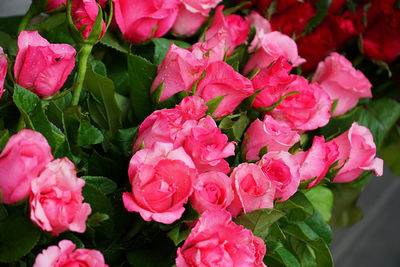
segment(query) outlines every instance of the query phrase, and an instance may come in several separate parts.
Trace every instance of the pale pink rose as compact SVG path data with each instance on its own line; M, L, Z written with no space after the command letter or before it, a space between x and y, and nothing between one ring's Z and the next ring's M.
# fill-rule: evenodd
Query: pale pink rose
M183 148L173 149L173 144L161 143L155 143L151 149L143 149L137 152L131 159L128 172L130 181L132 186L132 193L127 192L123 193L123 202L126 209L131 212L139 212L142 218L146 221L152 220L166 224L170 224L179 219L182 215L185 209L183 206L187 201L193 190L192 185L193 181L197 178L197 172L193 162L190 157L186 154Z
M228 208L234 218L242 211L246 213L259 209L272 209L273 207L275 195L275 188L272 182L266 177L261 169L258 165L251 163L242 163L234 169L230 176L232 180L235 196L234 200Z
M14 69L14 75L18 84L30 90L39 96L46 97L53 95L61 88L74 67L75 63L75 56L76 52L74 48L67 44L51 44L45 39L41 37L37 31L22 31L18 38L18 51L15 62Z
M71 16L78 30L84 29L81 33L84 39L87 39L93 27L95 21L98 14L99 8L96 0L73 0L71 6ZM98 39L102 39L100 38L105 34L106 26L104 20L102 22L102 30L100 35Z
M299 169L299 165L294 156L287 152L283 151L274 151L265 154L260 161L257 162L257 164L261 169L265 175L275 188L275 195L274 199L280 198L279 202L280 201L284 201L291 197L297 191L300 181Z
M252 80L251 79L255 91L262 90L256 97L252 105L255 109L266 108L272 106L279 101L282 96L288 93L288 88L291 83L296 79L296 75L291 75L289 74L292 68L289 62L285 58L281 57L274 61L270 66L266 68L262 68Z
M277 31L274 31L269 33L265 34L261 37L259 48L251 57L245 66L244 73L249 73L252 69L256 69L266 67L272 62L276 60L280 57L284 57L286 59L291 62L294 67L298 66L306 61L298 55L297 45L294 40L287 36Z
M332 100L338 99L338 102L332 115L333 116L337 116L345 114L349 110L356 106L360 98L371 98L372 96L371 89L372 85L362 72L355 69L352 65L352 63L343 56L333 51L325 60L320 62L313 77L313 81L318 82L321 86L329 95Z
M248 142L246 143L246 147L245 154L246 160L259 160L259 154L260 150L266 146L268 152L275 151L288 151L290 147L291 147L300 140L300 135L296 131L292 130L288 124L282 121L278 121L269 115L265 115L263 122L257 119L251 123L246 133L248 137Z
M207 210L222 210L231 204L234 196L232 188L231 179L225 174L221 172L216 172L213 171L200 174L197 179L193 186L194 191L190 198L190 202L194 208L200 213L202 213Z
M178 0L113 0L114 6L114 13L116 21L125 39L133 43L140 43L145 41L152 37L157 38L162 36L170 30L175 20L178 13L178 7L179 3Z
M58 244L58 246L51 246L44 250L37 256L33 267L50 267L71 266L100 267L108 267L108 265L104 263L104 258L100 251L80 248L75 250L76 245L69 240L61 240Z
M138 150L143 144L145 148L151 148L155 142L173 143L175 148L183 146L186 138L190 133L190 130L197 125L197 120L204 116L207 109L208 108L200 97L196 96L190 96L183 99L180 104L173 109L164 109L155 111L143 121L139 128L138 135L134 144L133 149L134 152Z
M75 165L67 158L61 159L57 159L47 164L45 168L37 178L33 179L31 183L30 206L30 214L31 220L35 222L42 230L49 232L56 236L60 233L69 230L75 232L83 233L86 229L86 221L92 209L88 203L83 203L82 189L86 182L76 176Z
M251 81L234 70L231 66L224 62L220 61L211 63L207 68L205 77L198 82L196 95L199 95L206 102L219 96L225 95L224 99L220 103L216 110L212 113L214 117L219 118L232 113L237 106L241 103L241 101L250 96L255 92Z
M46 11L50 11L61 7L63 5L67 5L67 0L48 0L47 3Z
M15 203L23 199L28 196L31 188L31 182L53 158L50 147L45 138L38 132L25 129L11 137L0 155L0 188L2 192L2 198L4 203L7 204Z
M229 164L223 159L235 154L234 153L235 147L234 142L228 142L228 137L220 131L215 122L209 115L204 118L200 119L197 126L192 129L190 134L186 139L184 146L185 150L192 158L200 174L201 173L211 171L218 171L226 174L230 172Z
M334 141L326 142L323 136L319 137L315 135L312 145L310 149L306 151L302 151L298 152L295 156L300 165L300 176L302 181L310 180L316 178L308 184L307 189L316 186L325 176L329 168L338 158L339 154L338 150L338 146Z
M240 225L237 225L231 221L231 217L229 213L223 210L209 211L204 212L191 232L189 236L185 241L182 247L178 248L176 262L177 267L204 266L239 266L244 267L265 266L262 262L265 252L265 246L259 238L254 236L252 232Z
M8 55L4 54L3 48L0 45L0 97L1 99L3 92L4 94L4 84L5 78L7 74L8 68L8 64L6 56Z
M376 157L376 146L373 140L373 136L367 127L361 126L356 122L351 125L350 129L332 140L338 145L339 153L338 160L339 158L339 167L344 165L337 174L333 181L335 183L341 183L350 182L354 180L366 170L373 170L377 176L381 176L383 173L383 160Z
M250 15L246 16L246 20L255 27L256 31L255 35L250 45L249 50L251 52L252 52L260 47L262 42L262 37L266 34L271 32L272 30L271 26L268 20L267 20L263 17L257 12L256 11L252 11Z
M173 33L177 35L186 36L190 36L194 34L200 27L207 18L211 9L216 7L222 0L180 0L179 11L176 19L172 28Z
M158 67L157 75L151 87L151 92L154 92L159 85L164 82L163 90L160 98L160 102L164 101L176 93L183 91L190 92L194 83L199 79L206 67L207 61L201 57L197 57L188 50L178 47L172 43L165 57Z
M300 131L313 130L326 125L328 123L331 116L330 109L331 111L332 101L327 93L316 83L309 83L303 76L296 76L296 78L289 86L288 92L300 92L287 97L273 110L269 113L277 120L281 120L287 122L292 128Z

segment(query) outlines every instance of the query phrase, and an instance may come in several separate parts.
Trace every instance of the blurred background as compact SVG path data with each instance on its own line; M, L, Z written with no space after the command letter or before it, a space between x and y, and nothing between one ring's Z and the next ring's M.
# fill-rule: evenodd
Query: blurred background
M371 267L379 266L386 267L400 267L400 179L393 174L385 166L384 175L381 177L372 177L360 197L358 203L363 213L363 219L351 227L344 229L333 229L334 235L331 246L331 250L334 258L335 266L342 267L352 267L356 266ZM0 17L6 17L24 14L28 10L31 0L0 0Z

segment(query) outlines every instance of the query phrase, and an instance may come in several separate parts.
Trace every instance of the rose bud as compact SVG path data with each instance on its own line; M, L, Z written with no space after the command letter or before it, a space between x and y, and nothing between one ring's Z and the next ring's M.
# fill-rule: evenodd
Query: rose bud
M84 27L83 31L81 33L84 39L88 38L91 32L95 22L97 16L99 11L99 7L96 0L73 0L71 7L71 15L77 29L80 30ZM106 30L106 26L104 21L102 21L101 32L98 38L99 40L103 36Z
M67 4L67 0L48 0L47 3L46 11L50 11L60 8L62 6Z

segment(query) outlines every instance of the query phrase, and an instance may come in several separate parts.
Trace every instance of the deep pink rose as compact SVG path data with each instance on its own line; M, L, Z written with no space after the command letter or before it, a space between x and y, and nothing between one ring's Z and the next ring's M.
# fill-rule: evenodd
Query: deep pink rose
M313 77L313 81L318 82L321 86L329 95L332 100L338 99L337 105L332 115L333 116L337 116L342 115L357 105L359 99L361 98L372 97L371 89L372 85L362 72L355 69L350 61L349 61L343 56L334 52L324 59L326 60L320 62Z
M273 207L275 195L275 188L272 182L265 175L259 166L252 163L242 163L234 169L230 176L232 180L235 196L235 197L232 203L228 208L234 218L242 211L246 213L259 209L272 209Z
M134 152L138 150L143 144L145 148L151 148L155 142L173 143L175 148L182 146L184 143L186 138L190 133L191 129L197 125L197 120L204 116L207 109L208 108L200 97L196 96L190 96L183 99L180 104L173 109L164 109L155 111L142 122L139 129L138 135L134 144L133 149Z
M79 31L83 27L85 27L81 33L83 38L87 39L93 27L95 21L98 14L99 8L96 0L73 0L71 6L71 15L76 27ZM104 35L106 28L104 21L102 21L102 30L99 40Z
M58 246L51 246L44 250L37 256L33 267L48 267L71 266L100 267L109 267L105 264L103 255L97 250L93 250L80 248L75 250L76 245L69 240L63 240L58 243Z
M248 137L248 141L246 144L246 149L245 153L246 157L246 160L259 160L259 154L260 150L266 146L268 152L273 151L288 151L290 147L291 147L300 140L300 135L296 131L292 130L288 124L282 121L278 121L269 115L265 115L263 122L257 119L250 125L246 133Z
M296 79L296 75L289 75L292 67L288 61L284 57L279 57L279 58L266 68L262 68L252 80L251 79L255 91L262 90L256 97L252 105L255 109L266 108L272 106L277 102L278 102L282 95L288 93L288 89L290 84Z
M264 174L276 189L274 199L282 198L278 201L284 201L291 197L297 191L300 181L299 169L299 165L294 156L287 152L283 151L275 151L264 154L261 160L256 163L262 170Z
M275 109L271 111L271 114L275 119L285 121L294 129L303 131L316 129L327 124L331 116L330 109L331 111L332 101L327 93L316 83L309 83L303 76L296 76L296 78L290 85L289 91L295 91L300 92L293 95L286 97Z
M234 196L232 188L231 179L225 174L221 172L216 172L212 171L200 174L197 179L193 186L194 190L193 194L190 198L190 202L195 209L200 213L202 213L207 210L222 210L231 204Z
M249 51L252 52L260 47L262 42L262 37L266 34L272 31L271 26L268 20L267 20L263 17L257 12L252 10L251 14L246 17L246 20L255 27L256 31L255 35L253 39L249 48Z
M132 188L132 193L127 192L123 193L123 200L125 208L131 212L139 212L143 219L147 221L153 220L161 223L170 224L179 219L182 215L185 209L183 206L187 201L193 190L192 185L198 175L192 160L185 152L182 147L173 150L173 144L163 143L155 143L151 149L146 148L139 151L133 156L130 162L128 173Z
M225 95L224 99L220 103L216 110L212 113L214 117L219 118L232 113L236 107L240 104L241 101L250 96L255 92L251 81L234 70L231 66L226 63L221 61L217 61L210 64L207 68L205 77L198 82L196 94L203 98L205 102L210 100L219 96Z
M196 55L185 49L178 47L172 43L165 57L158 67L157 75L152 85L151 92L154 92L159 85L164 82L163 90L160 98L160 102L164 101L176 93L183 91L190 92L194 84L200 77L206 67L207 61L202 56L196 57Z
M373 170L377 176L381 176L383 173L383 160L376 157L376 147L371 133L368 128L361 126L356 122L354 122L349 130L332 140L338 145L339 153L338 160L339 158L339 167L344 164L343 168L338 173L332 182L339 183L350 182L356 179L364 170Z
M184 146L185 150L192 158L200 174L201 173L211 171L218 171L226 174L230 172L229 164L223 159L233 155L234 155L235 145L234 147L234 142L228 142L228 138L226 135L221 133L221 131L217 126L215 122L209 115L204 118L200 119L197 126L192 129L190 134L186 139Z
M208 17L209 13L211 9L216 7L222 0L180 0L179 11L176 19L172 28L173 33L178 35L185 36L190 36L194 34Z
M4 83L8 68L8 63L6 57L6 53L5 55L3 49L0 45L0 99L5 90L4 89Z
M66 5L67 5L67 0L48 0L47 3L46 11L51 11L55 9L60 8L63 4Z
M75 56L76 52L74 48L67 44L51 44L45 39L41 37L37 31L30 32L28 31L22 31L18 38L18 51L14 67L14 74L16 78L16 82L23 87L30 89L36 94L43 97L47 97L56 93L62 86L74 67L75 63Z
M325 140L323 136L321 137L315 136L312 145L310 149L306 151L302 151L298 152L295 156L300 165L300 176L302 181L310 180L316 178L306 186L309 188L313 187L319 183L325 176L329 168L338 158L339 153L337 144L332 141L325 143Z
M57 159L47 164L45 168L37 178L33 179L31 183L30 206L30 214L31 220L35 222L42 230L49 232L56 236L60 233L68 230L81 233L85 232L86 228L86 221L92 209L88 203L83 203L82 189L86 181L77 177L74 164L66 158L61 159Z
M152 37L157 38L162 36L167 33L175 21L178 11L178 0L113 0L114 6L114 13L116 21L125 39L133 43L140 43L147 40Z
M292 63L295 68L306 61L298 55L297 45L296 45L295 41L288 36L276 31L268 33L260 37L260 42L258 50L253 54L245 66L244 73L249 73L252 69L263 68L268 66L272 62L276 60L280 57L283 57Z
M178 248L176 262L177 267L204 266L239 266L244 267L265 266L262 262L265 252L265 244L249 230L240 225L237 225L231 221L231 217L229 213L223 210L217 211L207 211L203 213L196 225L192 230L189 236L185 241L182 247Z
M0 188L2 192L2 197L5 204L15 203L23 199L28 196L31 188L31 180L38 176L43 169L53 158L51 153L51 149L46 140L39 132L25 129L14 135L10 139L0 155Z

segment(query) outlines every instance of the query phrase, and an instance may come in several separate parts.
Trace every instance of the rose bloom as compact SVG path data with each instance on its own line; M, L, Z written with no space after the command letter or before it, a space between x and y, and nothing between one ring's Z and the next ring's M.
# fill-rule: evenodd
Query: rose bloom
M282 121L278 121L269 115L265 115L263 122L257 119L251 123L246 133L248 137L248 142L246 143L246 147L245 154L246 160L259 160L259 154L260 150L266 146L268 152L273 151L287 151L296 143L300 140L300 136L296 131L292 130L288 124Z
M67 5L67 0L48 0L47 2L46 11L51 11L55 9L60 8L63 4L66 5Z
M194 0L180 0L179 11L176 19L173 25L172 30L174 34L182 36L190 36L194 34L208 17L211 9L216 7L222 0L200 0L202 1Z
M234 218L242 211L246 213L259 209L272 209L275 196L275 188L271 180L268 179L258 165L251 163L242 163L234 169L230 176L231 177L235 194L235 197L232 203L228 208L228 209Z
M5 90L4 89L4 83L8 68L8 64L6 56L6 53L5 55L3 49L0 45L0 99Z
M197 120L204 116L207 109L208 108L200 97L196 96L190 96L183 99L180 104L173 109L164 109L155 111L143 121L139 128L138 135L134 144L133 149L134 152L138 150L143 144L145 148L151 148L155 142L173 143L175 148L183 146L186 138L190 133L191 129L197 125Z
M274 199L280 198L279 202L280 201L284 201L290 198L297 191L300 181L299 169L299 165L294 156L287 152L283 151L274 151L265 154L260 161L257 162L257 164L261 169L265 175L275 188L275 194Z
M182 215L185 209L183 206L188 200L193 191L192 184L197 177L197 172L193 162L190 157L186 154L182 147L173 150L173 145L166 143L155 143L151 149L146 148L139 151L133 156L130 162L128 173L132 188L132 193L125 192L122 197L125 208L131 212L139 212L142 218L146 221L152 220L166 224L170 224L179 219Z
M74 48L67 44L51 44L45 39L40 36L37 31L30 32L28 31L22 31L18 38L18 51L15 62L14 69L14 73L17 84L30 90L41 97L47 97L56 93L62 86L74 67L75 63L75 56L76 52Z
M192 158L200 174L201 173L211 171L218 171L226 174L230 172L229 164L223 159L235 154L234 153L235 147L234 142L228 142L228 137L220 131L215 122L209 115L204 118L200 119L197 126L191 129L191 133L186 139L184 146L185 150Z
M216 172L212 171L200 174L197 179L193 186L194 191L190 198L190 202L194 209L196 209L200 214L207 210L222 210L231 204L234 196L232 188L231 179L225 174L221 172Z
M42 230L49 232L56 236L60 233L69 230L81 233L85 232L86 228L86 221L91 211L89 203L83 203L82 189L86 181L77 177L74 164L66 158L61 159L57 159L47 164L45 168L40 174L40 176L32 180L31 185L31 192L29 201L30 205L30 214L31 220L35 222Z
M145 41L152 37L157 38L162 36L170 30L175 20L178 13L178 6L179 2L176 0L168 0L164 1L156 0L113 0L114 6L114 13L116 21L125 39L133 43L140 43Z
M164 83L162 93L160 98L160 102L164 101L176 93L183 91L190 92L194 84L200 77L206 67L207 61L201 56L198 57L188 50L178 47L172 43L169 48L165 57L158 67L157 75L154 80L151 88L151 92L154 92L159 85L163 82Z
M337 53L331 53L325 60L319 63L312 80L319 83L326 93L327 92L332 100L338 99L337 105L332 115L337 116L342 115L357 105L359 98L372 98L371 87L373 86L361 71L354 69L351 62L349 61L343 56Z
M73 0L71 6L71 15L74 22L78 30L85 26L85 27L81 33L83 38L87 39L93 27L95 21L98 14L99 8L96 0ZM106 28L104 21L102 21L102 30L99 40L104 35Z
M296 76L296 80L291 83L289 91L293 92L295 91L300 92L287 97L274 109L269 113L277 120L281 120L287 122L292 128L300 131L313 130L326 125L328 123L331 116L330 109L331 111L332 101L327 93L322 89L318 83L309 83L303 76Z
M310 180L316 178L308 184L307 189L316 186L325 176L329 168L338 158L339 153L338 150L338 145L332 141L325 143L325 140L323 136L321 137L315 136L312 145L310 149L306 151L301 151L294 155L296 159L300 165L300 176L302 181Z
M0 190L1 188L3 203L8 204L15 203L23 199L28 196L31 188L31 180L38 176L43 169L53 158L50 147L45 138L38 132L25 129L11 137L0 155Z
M47 267L70 266L75 266L98 267L109 267L105 264L103 255L97 250L93 250L80 248L81 249L75 249L76 245L69 240L61 240L58 244L58 246L51 246L44 250L37 256L33 267Z
M354 180L366 170L373 170L377 176L381 176L383 173L383 160L376 157L376 147L371 133L368 128L361 126L356 122L351 125L350 129L332 140L338 145L339 153L338 160L339 158L339 167L343 166L339 171L333 181L335 183L341 183L350 182Z
M264 242L259 238L253 235L251 231L231 221L231 217L229 213L220 209L219 211L208 211L204 212L191 232L189 236L185 241L182 247L178 248L176 262L176 267L203 266L230 266L253 267L258 267L265 266L263 260L266 250Z
M253 39L250 45L249 50L251 52L252 52L260 47L262 43L262 37L266 34L271 32L272 31L271 26L268 20L267 20L258 13L254 11L253 11L249 14L251 15L246 16L246 20L255 27L256 31Z
M213 37L208 40L204 42L199 42L192 45L189 49L195 56L197 58L202 58L202 57L207 59L208 64L217 61L223 61L226 53L226 40L230 39L228 31L218 31Z
M211 63L207 68L205 77L198 82L197 86L196 95L199 95L206 102L223 95L225 96L213 114L216 118L219 118L232 113L242 100L252 95L255 91L251 82L251 81L234 70L231 66L224 62L220 61Z

